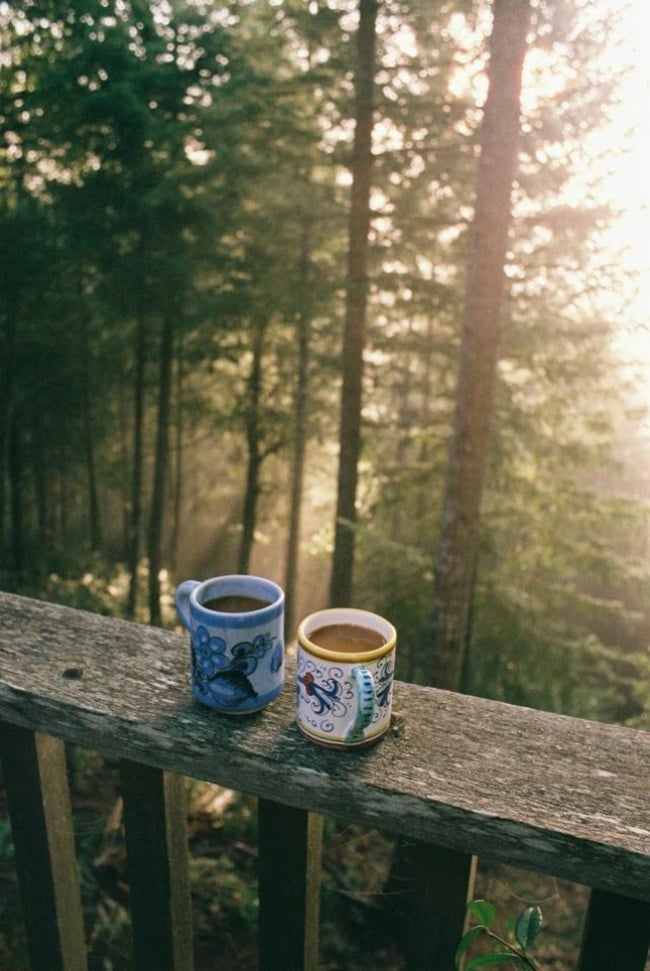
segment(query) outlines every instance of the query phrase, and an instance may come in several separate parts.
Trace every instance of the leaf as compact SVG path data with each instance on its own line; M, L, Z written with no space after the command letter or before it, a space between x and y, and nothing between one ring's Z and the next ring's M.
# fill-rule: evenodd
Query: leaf
M462 937L457 948L455 958L455 966L458 967L461 958L469 948L476 937L486 929L483 925L477 925L468 930Z
M472 917L480 923L489 928L492 924L496 915L496 907L488 901L479 899L470 902L468 909Z
M474 971L472 969L498 965L506 963L521 962L522 959L517 955L510 952L492 952L492 953L480 956L473 959L465 966L465 971Z
M542 914L540 908L536 906L532 906L525 909L518 918L515 928L515 936L518 943L525 952L528 949L541 929L542 921Z

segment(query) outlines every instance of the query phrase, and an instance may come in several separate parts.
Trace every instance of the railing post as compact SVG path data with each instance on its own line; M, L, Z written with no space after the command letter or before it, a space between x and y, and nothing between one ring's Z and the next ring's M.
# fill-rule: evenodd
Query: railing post
M187 846L184 777L127 760L120 761L127 849L130 903L133 928L133 947L135 967L140 971L193 971L193 946Z
M87 962L64 745L59 739L7 724L0 724L0 746L27 937L31 971L85 971Z
M586 915L578 971L612 971L617 968L623 971L641 971L645 968L650 946L650 903L599 890L592 890Z
M407 971L430 971L437 968L453 968L456 950L465 926L467 915L467 905L473 893L477 859L470 855L428 844L417 843L412 845L413 857L414 895L411 908L411 924L407 954Z
M322 816L260 798L258 805L259 889L259 971L316 971L318 963L318 933L322 836Z
M456 950L465 927L468 903L473 893L476 859L470 855L423 842L398 839L387 889L386 903L389 917L396 927L404 951L407 971L431 971L453 969Z

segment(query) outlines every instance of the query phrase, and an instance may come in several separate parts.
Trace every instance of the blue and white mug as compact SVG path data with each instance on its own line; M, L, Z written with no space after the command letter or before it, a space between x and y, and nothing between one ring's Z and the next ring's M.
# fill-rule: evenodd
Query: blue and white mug
M298 629L296 688L297 720L301 732L315 743L327 747L344 749L362 747L377 741L388 729L390 724L396 645L396 630L389 622L377 614L354 608L330 608L310 615L301 622Z
M176 608L181 621L191 634L191 687L196 700L225 714L246 714L258 711L277 698L284 686L284 592L278 585L265 578L247 575L224 575L203 581L187 580L177 587L175 595Z

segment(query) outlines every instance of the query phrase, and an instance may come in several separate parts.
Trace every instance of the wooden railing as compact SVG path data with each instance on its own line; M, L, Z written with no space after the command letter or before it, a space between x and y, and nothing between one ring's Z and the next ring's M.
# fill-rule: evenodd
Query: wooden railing
M33 971L82 971L87 965L65 762L65 743L73 743L120 758L129 872L134 966L142 971L189 971L193 966L183 775L259 796L259 967L264 971L317 968L321 818L326 814L397 834L416 844L409 968L452 971L456 945L462 932L473 860L477 855L591 886L579 971L643 971L650 939L650 734L398 683L395 688L393 725L390 734L370 750L346 753L320 750L301 737L295 726L291 663L284 695L261 714L239 719L226 719L193 702L188 690L188 643L182 635L0 593L0 748Z

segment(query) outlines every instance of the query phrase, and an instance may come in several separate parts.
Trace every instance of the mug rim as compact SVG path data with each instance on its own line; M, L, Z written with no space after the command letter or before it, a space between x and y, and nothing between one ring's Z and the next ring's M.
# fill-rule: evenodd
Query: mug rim
M300 647L308 653L325 660L354 664L376 660L388 654L396 648L397 630L387 619L376 613L361 608L347 607L324 608L324 609L311 613L300 622L297 632L297 640ZM383 645L369 650L352 653L348 652L334 651L316 644L310 638L310 632L328 624L352 624L363 627L365 620L365 626L384 635L386 639Z
M207 578L199 583L191 592L189 598L191 611L195 613L198 619L214 626L218 625L230 627L254 626L275 619L283 610L285 597L283 589L276 583L268 578L250 574L226 574ZM265 606L246 611L221 611L206 607L198 598L205 590L218 585L227 589L212 594L213 597L236 595L248 596L271 599Z

